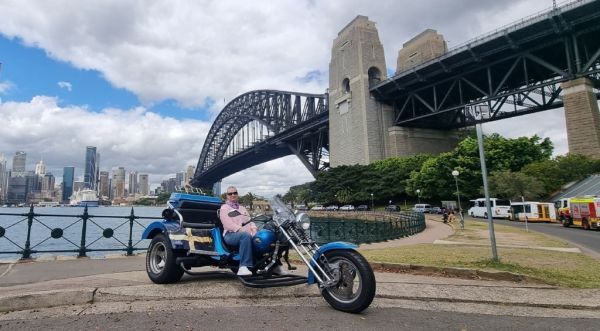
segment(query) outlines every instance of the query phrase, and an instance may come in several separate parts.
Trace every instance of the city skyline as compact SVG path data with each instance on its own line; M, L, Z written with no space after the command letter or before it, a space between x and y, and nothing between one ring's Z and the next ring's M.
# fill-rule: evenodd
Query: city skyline
M89 184L86 180L86 169L82 167L79 172L81 175L77 176L77 166L64 166L61 172L55 172L47 171L42 159L38 161L27 161L27 151L16 151L12 158L5 158L7 153L0 152L0 182L1 184L6 172L33 172L37 175L42 175L50 174L61 181L56 180L56 185L60 185L65 181L63 177L67 174L67 182L78 183L83 187L88 188ZM184 170L173 174L163 179L155 185L151 185L149 181L149 174L140 173L134 169L129 170L125 167L121 166L114 166L110 167L109 171L104 171L102 167L96 169L98 176L97 185L100 185L101 173L105 173L109 174L117 170L122 170L125 175L126 172L123 189L129 193L133 192L137 193L142 191L142 184L147 185L147 189L143 190L143 195L147 195L160 187L164 187L164 183L172 179L176 179L176 186L182 186L192 178L195 167L189 164ZM86 161L84 161L84 167L88 162L88 150L94 146L86 146ZM71 185L70 193L63 193L63 201L66 195L71 196L73 186ZM17 167L15 171L15 160L17 160ZM98 186L94 189L100 191L100 187ZM94 162L96 166L100 163ZM34 171L28 169L36 169ZM131 174L135 174L134 178ZM132 177L134 185L132 185ZM9 159L13 162L8 162ZM145 179L141 180L142 176Z
M473 1L441 2L430 0L407 3L386 0L376 6L362 0L317 2L287 1L250 3L227 1L204 4L175 5L167 1L155 1L151 5L108 0L97 6L82 2L70 3L60 11L54 10L61 1L8 1L0 3L0 8L5 14L0 24L0 122L11 130L0 130L0 151L10 155L18 150L24 150L35 159L43 159L48 171L59 177L64 166L76 166L76 177L80 177L84 166L78 151L96 145L104 164L149 174L153 188L190 165L196 165L207 133L215 117L225 104L241 94L255 89L272 89L324 94L329 85L329 68L332 42L340 30L357 15L364 15L376 23L384 49L388 75L395 72L397 55L403 44L427 28L434 29L444 36L450 48L522 18L551 8L552 0ZM244 193L250 192L265 196L286 192L290 186L313 180L309 172L295 156L289 156L242 171L222 180L224 186L235 185ZM508 137L537 135L551 138L555 146L555 156L567 153L564 111L557 109L483 125L485 133L497 132ZM76 29L64 22L77 22ZM97 19L103 15L112 19Z

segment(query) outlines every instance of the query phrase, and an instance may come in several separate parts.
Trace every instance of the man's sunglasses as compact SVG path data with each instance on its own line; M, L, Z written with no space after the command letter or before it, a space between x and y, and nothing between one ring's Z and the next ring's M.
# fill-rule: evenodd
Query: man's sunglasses
M229 196L232 195L238 195L238 194L237 190L236 192L227 192L227 196L228 194Z

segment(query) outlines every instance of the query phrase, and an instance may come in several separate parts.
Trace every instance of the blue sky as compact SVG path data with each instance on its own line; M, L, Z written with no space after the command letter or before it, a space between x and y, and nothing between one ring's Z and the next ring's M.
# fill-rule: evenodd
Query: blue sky
M0 35L0 43L2 67L0 74L0 81L10 81L15 86L2 96L3 101L13 101L28 102L35 96L42 95L57 96L60 106L71 105L87 106L90 111L99 111L105 108L129 109L139 106L144 106L150 111L166 116L182 119L210 120L210 114L205 107L181 107L176 100L169 99L155 103L142 104L136 95L126 89L116 87L107 81L99 71L74 68L72 64L52 58L42 49L24 45L21 39L16 38L8 39ZM65 82L71 85L71 89L59 86L59 82Z

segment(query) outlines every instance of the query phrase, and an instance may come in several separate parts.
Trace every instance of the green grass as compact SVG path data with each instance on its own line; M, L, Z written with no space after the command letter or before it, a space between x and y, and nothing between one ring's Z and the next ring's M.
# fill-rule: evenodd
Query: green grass
M450 267L469 268L487 271L504 271L516 273L537 279L545 283L564 287L583 288L600 288L600 261L581 253L560 252L527 248L499 247L505 245L528 247L570 247L566 243L535 232L527 232L523 229L508 226L496 225L495 229L499 261L492 260L492 256L487 224L482 222L465 221L465 230L458 230L452 235L444 240L466 243L461 245L423 244L382 249L362 250L361 253L371 262L381 262L420 265L439 267Z

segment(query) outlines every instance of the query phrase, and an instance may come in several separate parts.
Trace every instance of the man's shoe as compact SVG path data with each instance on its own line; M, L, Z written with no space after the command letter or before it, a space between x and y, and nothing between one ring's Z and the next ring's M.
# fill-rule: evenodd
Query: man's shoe
M245 266L243 266L238 269L237 276L248 276L252 275L252 272Z
M272 273L276 275L285 275L286 273L283 269L281 265L275 265L272 269Z

